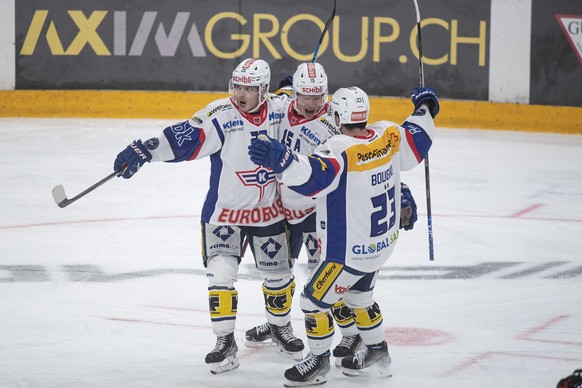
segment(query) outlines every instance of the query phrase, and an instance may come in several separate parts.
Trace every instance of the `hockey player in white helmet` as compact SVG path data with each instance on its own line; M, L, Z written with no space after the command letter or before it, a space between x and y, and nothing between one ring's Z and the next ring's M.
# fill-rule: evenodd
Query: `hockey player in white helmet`
M217 338L216 346L206 357L205 361L214 375L237 368L239 363L236 356L238 349L234 336L238 294L234 286L243 252L243 240L247 240L262 278L266 315L271 330L280 340L281 351L296 356L304 349L303 342L294 336L290 323L291 298L295 285L286 234L286 220L273 171L264 167L258 167L248 159L246 147L242 146L261 134L276 137L281 119L285 116L284 102L269 99L270 67L264 60L251 58L242 61L233 72L229 87L233 97L216 100L186 120L165 128L161 134L144 142L137 140L119 153L114 163L114 169L118 171L125 168L121 175L129 179L146 162L180 162L210 157L211 168L209 189L201 211L203 262L207 269L209 306L213 331ZM192 184L192 177L185 177L184 184Z
M322 65L318 63L301 63L292 77L288 77L279 84L284 85L292 78L291 88L292 92L286 109L287 114L281 123L278 140L298 154L309 155L329 138L340 132L335 124L328 116L328 78ZM308 260L308 269L313 270L319 261L318 243L316 229L315 201L292 190L282 183L280 190L289 232L290 255L296 261L304 244ZM331 313L343 336L340 342L332 352L338 367L341 363L342 358L352 356L362 344L353 315L341 299L331 307ZM245 345L250 347L263 346L271 336L268 324L262 324L247 331ZM413 217L412 208L416 206L409 190L407 201L411 217ZM410 225L412 229L415 218Z
M260 137L251 141L249 152L251 160L257 164L273 169L280 181L299 194L316 198L317 233L321 258L301 293L301 307L305 314L305 324L310 353L303 361L285 372L285 386L291 387L323 384L330 369L330 351L335 327L328 309L342 297L356 318L356 326L365 347L354 356L346 357L341 361L342 372L349 376L361 376L374 369L382 376L391 377L390 359L382 325L382 312L372 296L379 270L392 254L399 236L400 198L401 190L400 171L412 169L420 164L430 149L435 132L434 117L439 113L439 105L435 90L428 88L415 89L410 95L415 109L402 125L386 120L367 125L370 109L368 95L357 87L339 89L332 97L330 113L341 134L330 138L311 155L296 154L290 147L274 139Z

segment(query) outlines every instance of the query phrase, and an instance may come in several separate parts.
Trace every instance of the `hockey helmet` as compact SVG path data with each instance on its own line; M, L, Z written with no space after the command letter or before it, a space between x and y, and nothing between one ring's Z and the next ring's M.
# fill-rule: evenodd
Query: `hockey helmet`
M258 87L259 99L259 105L261 105L267 98L271 75L270 68L266 61L261 59L247 58L240 63L234 70L229 85L229 91L232 96L234 93L234 84L245 86L254 86Z
M330 113L333 117L337 113L340 121L339 125L346 124L364 123L368 121L370 108L369 100L367 94L360 88L354 86L346 88L340 88L333 94L330 106Z
M322 105L327 102L328 90L328 78L322 65L318 63L301 63L293 76L293 97L296 107L297 105L297 97L299 94L313 96L322 96Z

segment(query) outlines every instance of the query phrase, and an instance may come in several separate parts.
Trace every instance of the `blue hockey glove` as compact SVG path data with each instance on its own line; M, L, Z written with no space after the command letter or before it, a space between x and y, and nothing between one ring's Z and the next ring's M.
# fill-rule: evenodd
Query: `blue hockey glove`
M114 170L117 171L124 169L120 174L123 178L128 179L132 177L141 167L145 162L149 162L153 157L143 144L141 140L136 140L117 155L114 164Z
M417 206L415 201L409 188L405 183L401 183L401 210L400 225L400 229L408 230L412 230L417 219Z
M415 110L419 108L421 104L426 104L432 117L435 118L439 112L440 108L436 91L432 88L427 87L423 88L418 88L412 91L410 96L413 103L415 107Z
M294 156L290 148L284 145L277 140L262 135L258 138L254 138L251 140L251 144L248 148L250 158L253 163L267 167L271 169L276 173L280 173L288 167L292 161Z

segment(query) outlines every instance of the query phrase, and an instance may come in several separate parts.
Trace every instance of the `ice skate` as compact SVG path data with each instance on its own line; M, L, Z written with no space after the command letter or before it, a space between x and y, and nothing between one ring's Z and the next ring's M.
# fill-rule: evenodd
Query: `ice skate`
M269 323L264 323L246 331L245 336L246 341L245 344L246 347L258 347L271 346L276 345L271 340L271 331Z
M294 360L299 361L304 357L302 353L304 346L302 340L294 336L290 322L286 326L279 326L270 324L271 338L273 342L277 345L278 352Z
M391 359L389 355L387 345L384 340L382 343L374 345L367 346L353 356L344 358L341 363L342 371L344 375L353 377L367 375L371 370L376 370L380 376L387 377L391 377L392 373L390 369Z
M346 336L342 337L341 341L333 350L332 354L335 358L335 363L336 367L340 368L342 359L348 357L355 355L360 348L363 344L360 336L357 334L353 336Z
M206 355L205 361L209 366L212 374L219 374L233 370L239 367L239 362L236 356L238 349L234 336L234 332L225 336L218 336L215 348L211 352Z
M287 370L286 370L284 375L286 379L284 383L284 387L311 386L321 385L327 382L326 377L330 370L330 352L329 350L321 355L314 355L310 353L302 362Z

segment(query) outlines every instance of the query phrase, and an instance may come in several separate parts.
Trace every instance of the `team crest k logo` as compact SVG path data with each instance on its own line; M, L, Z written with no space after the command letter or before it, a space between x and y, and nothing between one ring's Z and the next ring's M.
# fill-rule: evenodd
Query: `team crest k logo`
M263 198L265 189L268 185L275 182L275 174L273 171L262 166L258 166L253 170L236 172L237 176L242 182L246 186L255 186L259 188L259 202Z

